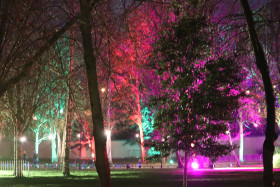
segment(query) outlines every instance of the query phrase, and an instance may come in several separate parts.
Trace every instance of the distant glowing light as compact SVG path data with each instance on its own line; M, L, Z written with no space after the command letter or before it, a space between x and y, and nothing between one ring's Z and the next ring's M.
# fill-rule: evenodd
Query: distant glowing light
M171 159L169 162L170 164L174 164L174 160Z
M77 138L80 138L82 136L79 134L77 134Z
M254 123L253 122L254 127L258 127L258 124Z
M51 133L48 137L49 140L52 140L53 139L53 135Z
M193 169L198 169L199 167L199 165L197 161L195 161L191 163L192 170Z
M251 94L250 93L250 91L248 90L244 93L247 95Z
M138 138L139 138L139 134L136 134L135 137Z
M93 154L92 152L92 158L96 157L95 156L94 152Z
M191 147L194 147L196 145L193 143L191 143Z
M60 109L60 114L63 114L63 109Z
M228 129L225 133L228 134L230 133Z
M20 138L21 143L22 142L26 142L26 140L27 140L25 136L24 136Z
M34 114L33 119L33 120L37 120L37 118Z
M101 92L104 93L106 89L105 88L101 88Z

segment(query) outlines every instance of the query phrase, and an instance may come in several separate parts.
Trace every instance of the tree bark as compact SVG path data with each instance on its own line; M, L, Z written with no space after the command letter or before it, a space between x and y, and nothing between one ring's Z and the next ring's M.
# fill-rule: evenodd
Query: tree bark
M145 158L146 156L144 144L144 136L142 120L141 109L140 99L139 86L139 79L138 74L137 72L136 81L136 86L135 91L137 106L137 117L138 115L137 123L139 127L140 141L140 145L141 149L142 159L143 163L146 163Z
M109 164L111 165L113 164L112 160L112 156L111 152L112 148L111 139L111 133L112 129L111 124L111 112L110 108L111 110L111 104L110 106L111 100L111 79L109 74L108 85L108 101L107 118L107 128L108 126L107 131L108 129L109 133L107 136L107 151Z
M255 27L251 10L249 4L247 0L240 0L243 8L247 23L249 33L251 42L254 50L254 54L256 59L256 63L257 67L261 74L264 86L266 99L267 111L267 123L265 135L265 140L263 146L263 157L264 173L263 178L265 187L271 187L275 186L275 183L273 169L273 155L275 147L274 143L278 137L275 131L275 97L272 82L269 73L269 68L265 56L263 49L259 41Z
M178 150L176 153L177 160L178 164L178 168L183 168L184 166L181 159L180 151Z
M71 134L70 131L71 133L71 128L72 122L69 110L67 116L67 121L65 129L65 138L64 149L63 166L63 170L62 172L64 176L70 176L69 159L70 143Z
M110 170L107 156L106 141L106 137L104 134L104 130L103 117L101 107L100 97L99 92L97 79L96 64L96 59L93 52L90 18L91 14L90 13L90 6L88 0L80 0L81 18L80 27L82 35L83 46L84 52L84 58L87 74L90 103L92 114L92 119L94 127L93 130L93 134L95 142L96 156L96 167L99 177L99 183L100 187L111 187ZM96 3L99 1L93 1Z
M184 167L183 182L183 187L187 187L187 172L188 162L188 158L187 151L185 151L185 163Z

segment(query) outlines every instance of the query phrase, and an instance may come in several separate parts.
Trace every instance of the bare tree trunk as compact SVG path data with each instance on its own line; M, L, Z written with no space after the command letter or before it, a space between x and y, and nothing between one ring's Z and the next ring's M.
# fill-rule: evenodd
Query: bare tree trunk
M183 182L183 187L187 187L187 172L188 160L187 151L185 151L185 163L184 167Z
M17 143L17 148L16 146L17 152L17 157L16 172L16 177L23 177L23 169L22 165L23 167L22 163L23 165L22 160L22 145L21 143Z
M104 129L103 118L100 99L97 79L96 64L96 57L95 59L92 43L90 16L91 16L90 9L89 0L80 0L81 18L80 27L82 35L84 54L84 58L87 74L90 103L92 114L92 120L94 125L93 134L95 142L96 156L96 166L99 177L99 183L100 187L111 187L110 170L107 156L106 143L106 137L104 134ZM96 3L99 1L93 1Z
M178 150L176 153L177 160L178 164L178 168L183 168L184 167L181 159L180 151Z
M16 168L17 158L17 138L18 140L17 132L17 128L15 124L14 127L14 154L13 152L14 160L14 169L13 167L14 171L14 176L16 176L17 171L16 173L17 166Z
M63 170L62 172L64 176L70 176L69 159L69 154L70 144L71 132L70 134L71 128L71 115L70 117L68 112L67 118L67 122L65 130L65 138L64 153L63 166Z
M69 160L70 148L71 134L72 130L73 106L73 98L74 100L73 93L73 73L74 55L74 33L72 29L70 32L71 39L70 44L70 57L69 70L70 74L69 79L69 86L68 90L69 90L68 109L66 129L66 138L65 145L66 143L65 149L65 153L64 151L65 157L64 155L63 174L65 176L70 176Z
M264 187L274 187L275 183L273 169L273 156L275 147L274 143L278 137L275 131L275 99L274 92L271 79L269 73L269 68L265 56L263 49L260 43L256 32L252 14L249 4L247 0L241 0L242 8L243 6L245 16L247 21L248 29L251 41L253 47L256 60L256 64L258 69L261 73L265 91L267 110L267 123L265 135L265 140L263 146L263 154L264 176Z
M66 114L65 120L63 126L62 142L61 144L62 148L61 146L61 155L60 162L63 163L64 161L65 153L65 149L66 143L65 145L66 140L67 124L67 116Z
M112 162L112 158L111 149L112 151L111 142L111 129L112 131L111 123L111 119L110 121L111 115L110 107L111 97L111 79L109 74L108 87L108 104L107 117L107 121L108 125L107 123L108 130L110 134L108 135L107 136L107 151L109 164L111 165L113 164Z
M57 129L57 151L58 159L58 163L61 163L61 154L62 152L61 147L62 149L61 142L61 137L60 132L61 134L61 129ZM58 126L61 124L59 123L58 122L59 125Z
M137 72L136 83L136 94L137 110L137 117L138 115L137 123L139 127L140 141L141 145L140 143L141 149L142 159L143 163L147 162L145 160L145 153L144 140L144 136L142 120L141 109L140 100L139 85L138 74Z
M228 135L229 139L229 142L232 147L233 145L231 134L230 125L228 125L229 129ZM238 168L240 166L240 162L234 150L233 149L233 153L237 163Z

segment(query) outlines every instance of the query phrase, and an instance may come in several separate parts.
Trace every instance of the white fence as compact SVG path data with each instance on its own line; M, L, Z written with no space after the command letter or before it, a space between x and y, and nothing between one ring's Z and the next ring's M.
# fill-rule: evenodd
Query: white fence
M10 176L25 177L29 177L30 169L30 163L24 160L16 160L18 161L12 160L0 160L0 176Z

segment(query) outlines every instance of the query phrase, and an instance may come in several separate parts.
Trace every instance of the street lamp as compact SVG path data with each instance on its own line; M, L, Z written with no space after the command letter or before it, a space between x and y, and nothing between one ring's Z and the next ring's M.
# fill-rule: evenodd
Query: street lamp
M32 120L35 120L36 122L37 118L34 114L32 118L34 119Z
M25 136L23 136L19 138L21 139L19 140L23 143L27 141L25 140L27 140Z
M107 90L104 88L105 87L101 88L101 92L103 93Z
M51 134L49 134L48 139L51 140L53 139L53 135Z

